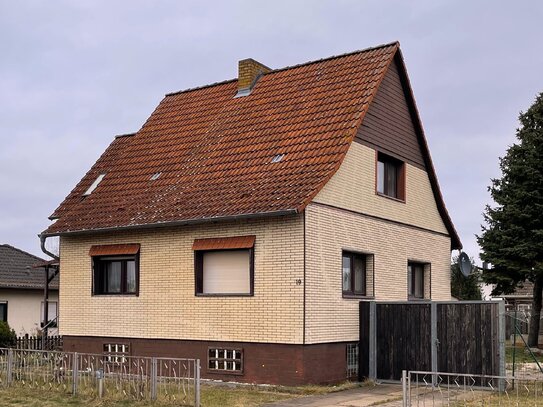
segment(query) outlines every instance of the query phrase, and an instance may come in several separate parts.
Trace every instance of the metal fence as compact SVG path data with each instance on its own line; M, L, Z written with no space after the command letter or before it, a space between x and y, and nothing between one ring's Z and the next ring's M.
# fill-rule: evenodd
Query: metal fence
M165 358L88 354L66 352L8 349L0 348L0 388L11 387L23 387L43 390L60 391L73 394L116 399L143 400L170 400L183 405L200 407L200 360L196 359Z
M518 311L506 312L506 342L505 346L506 360L506 375L519 378L534 379L543 379L543 355L541 355L539 350L529 348L527 343L529 322L529 313Z
M421 372L414 371L410 372L404 372L402 381L403 385L403 407L426 407L449 406L453 407L470 406L543 406L543 379L527 378L516 378L509 376L492 376L446 373Z

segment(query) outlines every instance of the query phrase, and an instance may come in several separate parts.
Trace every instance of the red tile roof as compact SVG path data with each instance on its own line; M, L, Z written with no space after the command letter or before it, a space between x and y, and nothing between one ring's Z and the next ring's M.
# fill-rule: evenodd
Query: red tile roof
M254 247L256 236L250 235L252 236L243 236L220 238L198 239L194 241L192 249L195 250L211 250L242 249L246 249Z
M237 81L233 80L166 95L137 134L116 138L96 163L53 214L51 218L59 218L43 234L50 235L76 232L197 222L224 218L299 212L303 210L339 167L390 64L399 49L398 42L378 47L269 72L260 77L250 96L236 98ZM91 195L83 197L84 193L100 174L107 174ZM160 172L159 178L153 181L149 178ZM280 161L272 162L276 156L284 155Z
M110 245L92 245L89 251L89 256L100 256L123 255L133 255L138 253L140 249L140 244L114 244Z

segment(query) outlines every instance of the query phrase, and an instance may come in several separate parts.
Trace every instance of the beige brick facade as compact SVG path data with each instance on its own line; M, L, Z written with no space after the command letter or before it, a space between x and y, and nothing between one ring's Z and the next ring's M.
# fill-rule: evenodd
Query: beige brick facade
M407 261L427 262L425 269L425 298L436 300L450 300L450 238L439 214L426 172L406 163L406 203L375 195L375 150L353 142L341 167L306 210L306 343L320 343L358 339L358 300L342 298L342 283L341 258L343 250L372 254L373 274L368 276L368 296L373 293L375 300L408 300Z
M450 240L447 236L363 216L350 212L317 204L310 204L306 211L306 343L321 343L339 341L358 341L358 299L347 299L342 297L342 280L341 259L343 250L373 254L375 300L407 300L408 285L407 264L409 260L430 263L431 267L426 267L425 277L428 284L425 289L425 297L437 300L450 300Z
M95 234L61 237L60 315L62 315L61 334L79 336L109 336L151 338L265 342L276 343L302 343L303 320L303 285L296 284L296 279L303 279L303 215L224 223L208 223L204 225L154 229L108 234ZM194 257L192 246L194 240L200 238L236 236L256 234L254 297L196 297L194 286ZM122 296L91 296L92 273L89 251L92 244L140 243L140 293L138 297Z
M353 141L340 168L332 178L318 194L313 201L337 206L355 211L401 222L440 232L447 234L448 232L438 211L427 173L423 170L406 163L406 196L405 203L379 196L375 192L375 177L376 155L375 150Z

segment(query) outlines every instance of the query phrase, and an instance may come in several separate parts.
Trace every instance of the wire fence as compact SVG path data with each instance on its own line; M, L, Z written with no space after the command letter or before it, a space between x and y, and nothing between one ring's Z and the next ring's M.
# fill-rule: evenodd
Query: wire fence
M543 406L543 378L516 378L509 376L490 376L463 374L423 372L404 372L403 381L403 407L428 407L449 406L453 407L498 406Z
M543 356L538 349L529 347L527 342L529 329L530 315L528 312L520 311L511 311L506 313L506 342L505 346L506 356L506 375L519 378L534 379L543 379Z
M21 387L51 391L59 391L73 394L120 400L165 400L174 401L180 405L200 407L200 359L163 358L89 354L65 352L10 349L0 348L0 388L13 387Z

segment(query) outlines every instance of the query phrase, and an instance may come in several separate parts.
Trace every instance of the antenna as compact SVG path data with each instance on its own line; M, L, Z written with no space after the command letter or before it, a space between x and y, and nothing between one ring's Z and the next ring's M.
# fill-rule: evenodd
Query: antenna
M468 277L471 275L472 271L472 266L471 261L469 257L465 252L461 252L458 258L457 262L461 272L464 276L464 277Z

